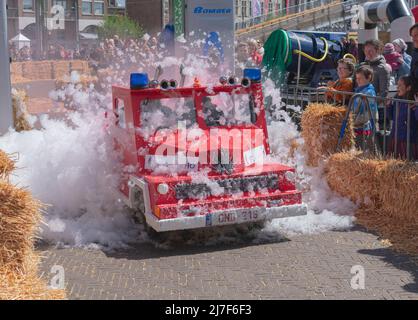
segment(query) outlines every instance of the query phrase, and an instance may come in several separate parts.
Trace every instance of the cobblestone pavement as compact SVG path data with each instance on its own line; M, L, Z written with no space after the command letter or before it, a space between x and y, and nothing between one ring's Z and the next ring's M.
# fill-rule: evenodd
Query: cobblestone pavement
M64 266L67 292L70 299L418 299L418 268L410 257L398 254L388 248L374 235L356 228L345 232L330 232L314 235L301 235L257 244L252 241L229 244L220 244L209 246L180 244L168 249L158 248L151 243L136 244L133 248L120 250L113 252L75 248L64 249L42 246L38 249L43 256L41 269L46 280L52 278L51 268L54 264ZM363 266L365 274L365 289L352 290L350 283L353 276L352 267L357 265Z

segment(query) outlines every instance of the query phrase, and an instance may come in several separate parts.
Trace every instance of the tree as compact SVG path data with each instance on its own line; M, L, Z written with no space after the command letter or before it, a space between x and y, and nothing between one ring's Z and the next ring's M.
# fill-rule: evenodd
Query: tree
M98 34L101 39L107 38L111 38L115 35L118 35L120 39L134 38L138 38L143 37L144 31L140 25L135 21L125 16L107 16L104 20L103 24L98 28Z

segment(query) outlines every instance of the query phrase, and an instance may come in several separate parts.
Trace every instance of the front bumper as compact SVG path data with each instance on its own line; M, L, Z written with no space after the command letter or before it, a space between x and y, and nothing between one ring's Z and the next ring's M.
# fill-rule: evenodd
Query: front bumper
M205 215L167 219L159 219L151 213L145 213L146 221L152 228L158 232L192 229L216 226L254 222L258 221L306 215L307 213L307 206L303 204L296 204L294 205L286 205L275 207L260 207L225 210L213 212Z

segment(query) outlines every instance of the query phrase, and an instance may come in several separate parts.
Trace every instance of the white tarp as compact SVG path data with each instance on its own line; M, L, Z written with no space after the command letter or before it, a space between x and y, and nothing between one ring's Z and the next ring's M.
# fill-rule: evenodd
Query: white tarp
M10 42L15 43L16 46L19 50L26 46L30 47L30 39L29 39L22 34L20 33L10 40Z

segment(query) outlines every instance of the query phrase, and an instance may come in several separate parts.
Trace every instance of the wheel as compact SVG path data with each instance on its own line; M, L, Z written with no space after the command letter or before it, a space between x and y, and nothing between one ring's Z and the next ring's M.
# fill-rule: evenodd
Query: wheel
M155 230L146 222L145 213L146 208L145 207L144 195L141 189L137 188L134 193L134 218L138 223L143 225L146 233L151 240L160 241L166 241L169 236L167 232L158 232Z

